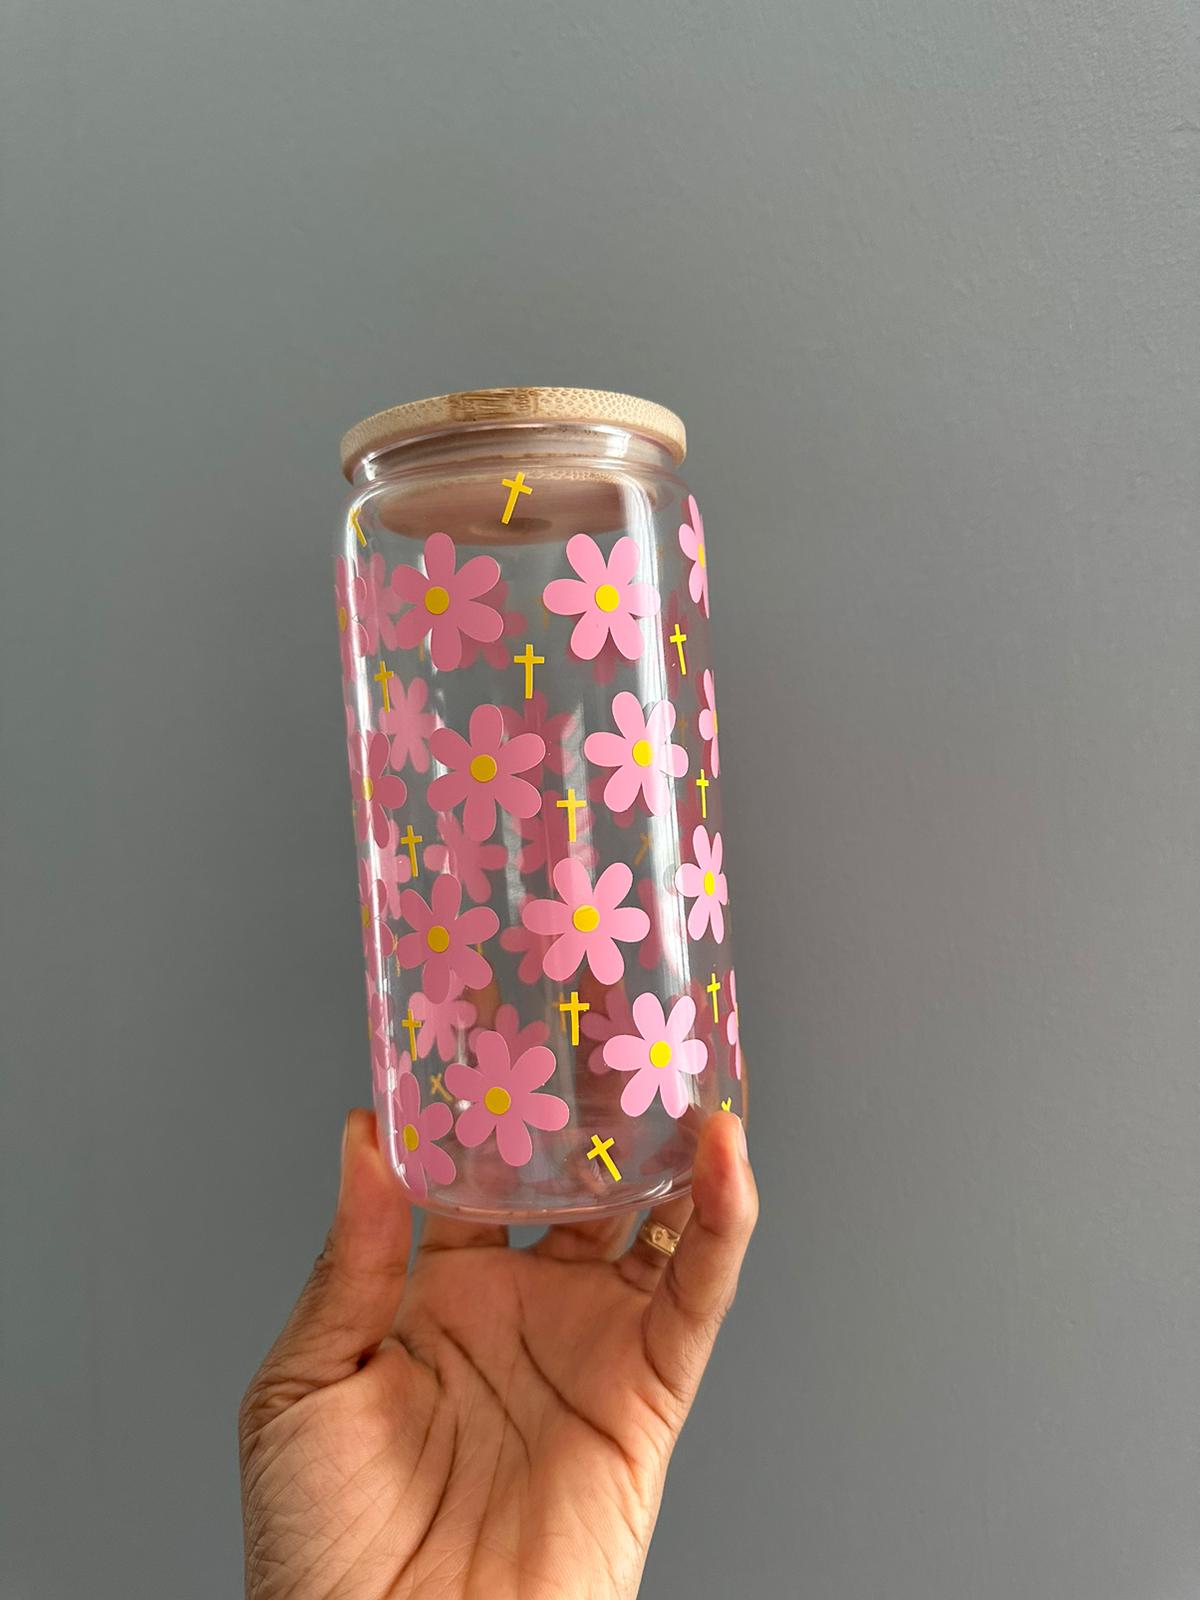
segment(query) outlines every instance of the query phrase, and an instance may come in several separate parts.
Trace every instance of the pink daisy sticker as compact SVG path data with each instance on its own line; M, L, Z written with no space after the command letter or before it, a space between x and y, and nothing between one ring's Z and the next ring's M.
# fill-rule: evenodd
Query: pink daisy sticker
M553 1094L537 1092L556 1070L555 1054L546 1046L536 1046L511 1059L509 1046L499 1032L481 1029L476 1039L476 1069L459 1062L447 1067L444 1076L447 1088L458 1099L471 1102L458 1118L455 1129L457 1140L468 1149L478 1147L495 1132L498 1153L508 1166L518 1167L526 1165L534 1152L529 1127L555 1132L565 1126L569 1118L568 1103Z
M382 733L374 732L357 739L356 747L351 754L351 775L357 837L362 843L370 832L377 846L384 846L388 838L390 821L386 809L403 805L407 797L407 786L401 777L388 774L389 746L387 738Z
M544 759L545 747L540 736L527 732L505 741L502 710L494 704L484 704L472 711L468 738L445 726L434 731L429 744L436 761L450 769L428 786L428 800L433 809L449 811L465 800L462 823L467 836L478 843L489 839L495 828L497 806L519 818L531 817L539 810L540 798L535 786L518 775Z
M707 1048L703 1041L688 1037L696 1014L695 1002L686 995L677 1000L668 1017L656 995L646 992L633 1001L632 1014L636 1032L613 1036L604 1046L604 1060L611 1069L632 1074L621 1095L621 1109L634 1118L644 1113L658 1095L667 1114L674 1118L681 1116L689 1103L687 1080L703 1071L707 1061Z
M611 1037L636 1031L629 1000L622 985L608 989L604 998L604 1010L596 1005L580 1016L580 1030L584 1037L597 1042L587 1057L587 1066L592 1073L600 1074L609 1070L604 1058L604 1046Z
M425 773L431 765L427 742L437 723L436 713L425 710L429 687L423 679L415 678L407 685L394 673L389 680L390 710L378 712L379 729L391 739L390 762L393 769L399 772L409 763L417 773Z
M422 1060L435 1046L442 1062L452 1061L461 1054L463 1043L477 1016L476 1006L464 998L461 980L455 979L444 1000L433 1002L422 991L413 995L410 1004L412 1017L422 1025L416 1035L416 1056Z
M740 1080L742 1073L742 1055L739 1034L739 1016L737 1004L735 971L731 967L729 975L728 988L730 1008L726 1021L726 1038L733 1050L732 1061L732 1071L735 1078Z
M712 670L706 669L702 677L702 691L704 703L699 711L698 726L701 737L710 743L709 769L712 777L719 776L720 768L718 734L718 722L715 701L715 688Z
M500 935L500 944L504 950L520 957L517 972L518 979L525 984L536 984L542 975L545 952L552 941L548 937L534 933L522 924L505 928ZM522 904L519 915L523 916L525 908L532 902L527 898Z
M552 774L559 775L575 771L581 755L581 721L577 712L564 712L549 716L546 694L536 689L531 699L521 701L517 707L501 707L506 732L510 739L522 733L533 733L542 738L545 748L544 765ZM541 763L530 772L530 780L539 786L542 781Z
M588 808L576 810L576 838L572 843L566 808L557 803L565 797L550 789L543 795L540 811L531 818L521 820L520 826L523 842L518 853L518 865L521 872L528 875L543 867L550 873L559 861L571 855L589 866L595 859L595 853L589 841L590 821Z
M612 700L612 714L619 732L592 732L585 741L585 756L597 765L614 769L604 786L604 803L615 813L627 812L640 793L652 815L662 814L668 807L671 794L665 776L683 777L688 769L688 754L683 746L671 743L670 736L675 724L675 710L667 700L661 700L645 715L636 695L622 690Z
M701 605L705 615L709 616L709 593L703 520L694 496L688 495L686 503L687 519L680 526L678 532L679 543L684 555L693 562L688 579L688 589L692 601Z
M694 901L688 916L687 925L689 936L698 941L709 927L718 944L724 939L724 907L728 902L727 876L722 872L723 844L719 831L710 838L705 826L699 825L694 830L692 840L695 863L683 863L677 868L674 885L682 895Z
M502 632L496 641L481 645L469 637L464 637L462 658L460 664L464 668L473 665L480 654L495 671L504 671L511 666L512 648L507 641L525 632L527 624L523 613L503 609L507 601L509 587L502 577L488 596L488 601L501 612Z
M594 978L604 984L616 983L624 974L624 958L615 941L636 942L649 932L649 918L642 909L621 906L633 883L633 874L625 863L612 863L594 883L580 861L569 857L559 862L553 871L553 885L560 899L535 899L527 904L521 915L526 926L536 933L555 937L543 960L545 975L558 983L572 976L586 958Z
M659 613L660 597L655 585L633 582L640 561L637 542L627 534L616 541L607 560L594 538L581 532L573 536L566 545L566 558L578 576L574 579L556 579L547 584L542 597L548 610L558 615L580 617L571 634L570 647L575 656L591 662L610 638L624 659L634 662L642 657L644 641L637 619Z
M438 816L437 825L443 843L429 845L423 857L432 870L449 872L460 880L472 900L480 904L491 899L492 885L487 873L505 868L508 858L507 848L499 843L480 843L467 837L453 814L447 811Z
M407 565L398 566L392 574L388 603L391 610L407 602L413 607L399 616L394 629L397 648L412 649L428 634L433 666L438 670L454 670L462 661L464 637L483 644L500 639L504 624L499 610L479 598L493 591L501 574L495 558L479 554L457 568L454 542L445 532L436 532L425 541L423 556L424 573Z
M422 1109L419 1084L411 1071L402 1071L389 1081L389 1100L393 1161L406 1187L417 1196L427 1195L430 1183L445 1187L452 1182L456 1174L454 1160L436 1142L449 1134L453 1118L449 1105L437 1100Z
M500 1034L508 1048L510 1059L515 1060L527 1050L546 1043L550 1031L544 1021L534 1020L522 1027L517 1009L514 1005L506 1004L498 1008L492 1025L494 1031ZM471 1049L477 1050L479 1036L483 1029L477 1027L470 1036Z
M455 977L472 989L484 988L492 978L492 966L475 947L495 935L500 921L492 909L479 905L460 913L462 886L455 877L441 873L433 883L428 904L415 889L406 889L401 895L401 912L413 931L398 938L395 953L398 965L405 969L423 968L422 987L429 1000L440 1002L449 995Z

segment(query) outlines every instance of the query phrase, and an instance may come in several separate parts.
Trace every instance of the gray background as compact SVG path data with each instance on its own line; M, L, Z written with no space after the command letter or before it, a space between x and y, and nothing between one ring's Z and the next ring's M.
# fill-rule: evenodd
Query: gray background
M683 411L712 542L744 1019L758 1104L751 1131L766 1208L739 1302L673 1470L645 1594L858 1600L1182 1600L1200 1593L1197 1511L1200 802L1199 311L1200 41L1191 0L978 4L957 0L445 5L16 0L2 25L5 782L10 799L4 877L4 1600L231 1596L240 1582L233 1415L239 1392L307 1269L329 1216L343 1109L368 1091L329 561L340 429L376 406L460 386L555 381L645 392Z

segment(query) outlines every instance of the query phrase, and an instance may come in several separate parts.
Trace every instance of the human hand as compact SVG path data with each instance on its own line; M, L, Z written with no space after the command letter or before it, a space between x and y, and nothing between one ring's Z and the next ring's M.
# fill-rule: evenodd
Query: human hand
M696 1154L692 1196L666 1202L652 1216L683 1235L673 1258L629 1238L633 1215L555 1227L529 1249L508 1249L506 1230L430 1216L410 1269L411 1214L402 1190L377 1150L373 1114L358 1109L347 1120L336 1214L328 1241L285 1327L246 1391L239 1418L248 1600L623 1600L636 1595L669 1460L729 1305L758 1208L740 1119L721 1112L704 1124Z

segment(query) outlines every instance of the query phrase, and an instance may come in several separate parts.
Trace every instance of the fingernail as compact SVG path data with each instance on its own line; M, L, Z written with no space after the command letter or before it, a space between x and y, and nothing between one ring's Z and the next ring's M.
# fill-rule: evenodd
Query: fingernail
M340 1147L339 1166L339 1201L346 1174L346 1161L351 1121L351 1115L347 1114L344 1123Z
M740 1117L737 1120L737 1130L739 1147L743 1159L748 1160L748 1149L746 1132L744 1123Z

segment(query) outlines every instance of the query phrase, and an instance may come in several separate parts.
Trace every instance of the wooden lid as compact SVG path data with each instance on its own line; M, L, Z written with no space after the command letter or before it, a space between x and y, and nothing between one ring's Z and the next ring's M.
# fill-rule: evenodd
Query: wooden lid
M658 404L626 394L583 389L548 387L513 387L460 392L413 401L373 414L351 428L341 440L341 464L347 479L363 456L410 437L462 425L532 421L615 425L662 443L678 465L686 454L686 434L681 418Z

